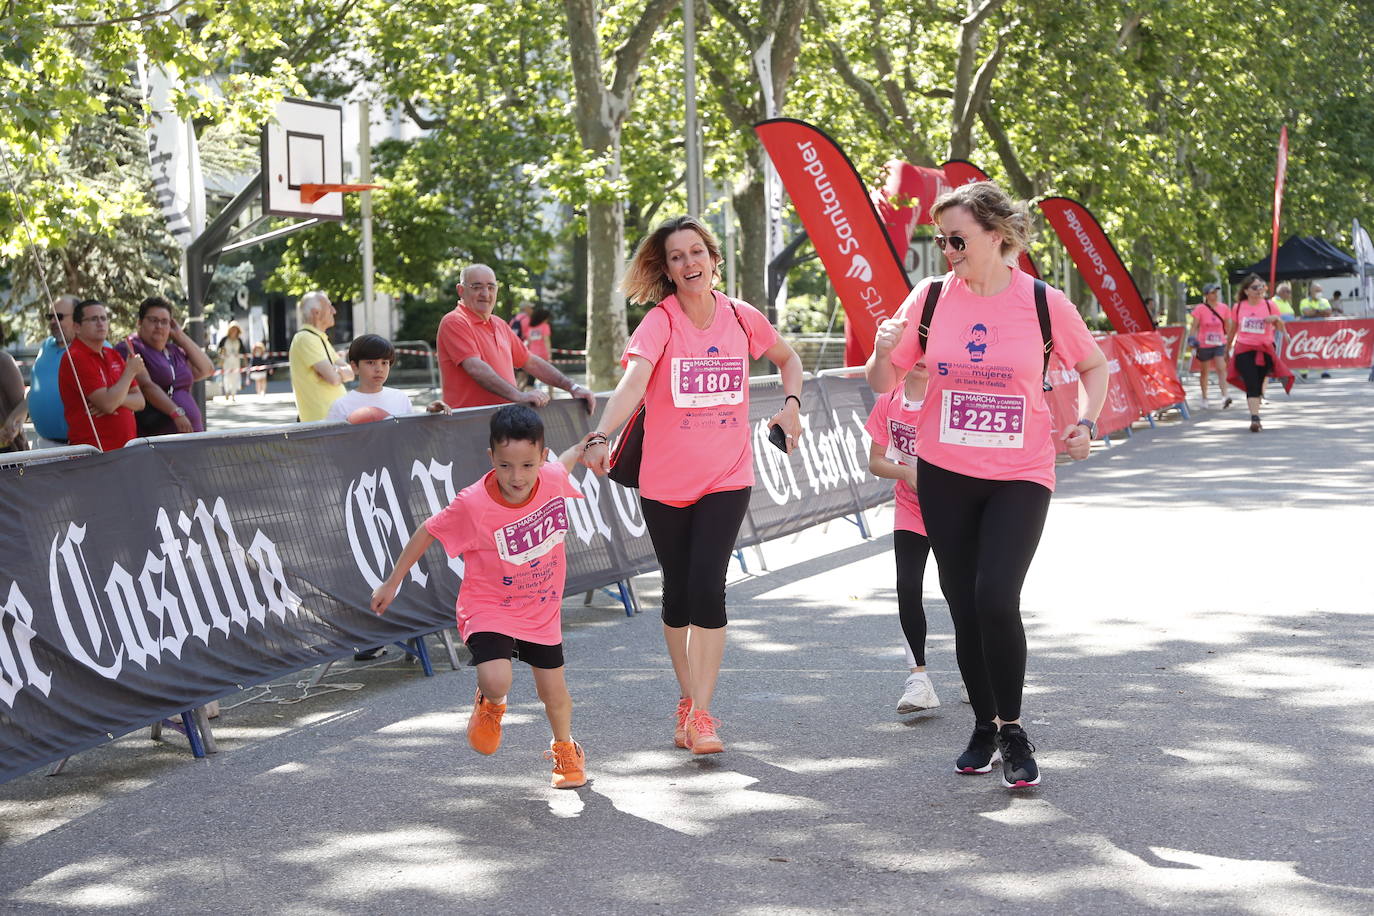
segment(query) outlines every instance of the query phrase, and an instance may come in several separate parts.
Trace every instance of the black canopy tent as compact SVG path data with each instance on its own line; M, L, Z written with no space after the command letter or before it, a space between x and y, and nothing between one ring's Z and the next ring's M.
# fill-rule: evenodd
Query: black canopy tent
M1291 236L1278 249L1277 280L1297 280L1359 274L1359 265L1355 258L1345 253L1323 239L1316 237ZM1233 285L1252 272L1267 280L1270 272L1270 258L1266 257L1254 264L1231 270L1228 275ZM1374 265L1370 265L1369 269L1374 272Z

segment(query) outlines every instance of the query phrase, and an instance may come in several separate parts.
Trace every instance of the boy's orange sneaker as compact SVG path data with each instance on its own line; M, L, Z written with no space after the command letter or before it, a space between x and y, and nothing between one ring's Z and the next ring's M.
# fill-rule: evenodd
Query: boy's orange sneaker
M695 710L689 717L686 730L686 745L695 754L709 754L723 752L723 743L716 733L719 722L704 710Z
M676 724L674 736L675 747L682 748L687 748L687 721L692 709L692 700L688 697L684 697L679 700L676 712Z
M545 753L545 757L554 761L551 784L555 789L570 789L584 786L587 781L585 770L586 755L580 744L572 740L564 742L551 741L551 749Z
M476 694L473 709L467 727L467 738L471 747L480 753L487 755L494 754L499 747L502 736L501 720L506 710L506 704L496 704L488 702L479 689Z

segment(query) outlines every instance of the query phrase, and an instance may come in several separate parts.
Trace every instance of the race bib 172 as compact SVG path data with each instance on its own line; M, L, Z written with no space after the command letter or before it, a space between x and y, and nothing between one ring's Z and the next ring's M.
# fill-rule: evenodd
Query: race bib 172
M495 534L496 548L503 561L514 565L522 565L547 554L564 541L569 525L569 519L565 499L561 497L550 501L534 512L498 530Z

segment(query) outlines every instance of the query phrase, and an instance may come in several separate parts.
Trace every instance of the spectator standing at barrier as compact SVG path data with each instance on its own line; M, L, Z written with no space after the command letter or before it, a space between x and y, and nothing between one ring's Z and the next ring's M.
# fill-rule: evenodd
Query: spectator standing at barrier
M724 750L711 707L726 640L725 574L754 484L748 381L749 359L766 356L779 368L785 397L771 423L780 425L789 452L801 435L801 360L755 307L729 298L713 289L723 259L712 231L695 218L684 216L661 223L637 248L625 276L624 291L633 302L657 302L633 334L621 359L626 371L604 409L586 456L586 464L604 474L610 467L607 439L644 403L643 444L639 480L642 511L663 576L663 630L679 689L674 742L701 755Z
M324 420L331 404L345 393L343 383L353 379L352 369L341 358L328 338L327 331L335 324L336 310L324 292L314 291L302 296L299 305L301 327L294 336L290 345L289 358L292 387L298 409L298 419L303 422Z
M0 349L0 454L27 450L27 444L22 428L28 413L23 376L18 364L7 350Z
M266 354L266 348L261 341L253 345L249 361L249 376L254 385L257 395L264 396L267 392L268 375L273 372Z
M922 601L923 579L930 548L916 493L916 427L929 379L925 365L918 362L907 374L904 384L878 397L865 426L871 437L869 468L877 477L895 480L895 512L893 537L899 621L902 629L909 673L896 712L903 714L940 707L940 702L926 670L927 623Z
M1323 288L1320 283L1310 283L1308 295L1301 300L1299 308L1303 318L1322 318L1329 317L1331 312L1331 304L1322 294Z
M66 419L58 381L60 366L64 352L75 338L76 328L73 318L73 312L78 300L75 296L64 294L53 299L47 314L49 335L40 348L31 371L28 398L28 412L37 434L36 448L49 448L66 446L68 442Z
M121 355L128 359L130 343L144 362L147 373L138 380L147 406L136 414L137 434L144 437L205 431L204 420L191 388L194 383L212 377L214 370L213 363L200 347L184 332L173 316L173 307L167 299L159 296L145 299L139 307L137 333L115 347Z
M347 356L349 364L357 380L357 387L338 398L330 407L325 419L339 421L347 420L352 413L361 408L378 408L391 417L406 416L416 412L407 392L385 385L395 358L395 346L386 338L373 334L365 334L355 339L350 345ZM432 413L446 413L450 410L442 400L431 402L426 411Z
M242 386L242 368L244 360L247 355L241 329L237 322L231 321L225 336L219 343L218 349L220 360L222 392L228 401L234 401L238 392Z
M1259 432L1262 428L1260 412L1264 381L1269 377L1283 377L1291 374L1279 358L1274 336L1286 337L1287 333L1277 307L1265 297L1267 283L1253 272L1240 284L1243 297L1235 307L1228 345L1232 350L1232 367L1230 381L1238 387L1245 387L1250 416L1250 432Z
M493 470L460 492L453 501L414 532L388 578L373 591L371 608L381 615L391 603L409 571L437 538L450 557L462 556L466 565L457 600L457 624L477 670L478 687L467 727L467 741L479 754L494 754L502 741L502 721L513 679L512 660L517 658L529 665L554 736L545 757L554 760L552 787L571 789L586 784L586 752L571 734L572 701L565 682L561 613L566 568L564 543L570 520L565 499L581 497L569 474L585 451L585 439L547 462L542 419L527 405L507 405L494 412L490 421L489 454Z
M1209 283L1203 287L1203 302L1191 311L1189 333L1200 368L1200 387L1203 408L1211 408L1208 379L1211 371L1216 373L1223 409L1230 407L1233 401L1228 395L1226 384L1226 346L1231 328L1230 310L1220 302L1219 284Z
M1291 285L1285 281L1278 284L1273 301L1283 321L1290 321L1297 320L1298 316L1292 303L1292 294ZM1243 292L1237 298L1238 302L1243 296Z
M544 359L534 356L504 321L493 318L499 289L494 271L485 264L472 264L462 270L457 288L460 302L441 320L438 332L437 351L444 401L454 409L512 402L541 406L548 402L550 396L538 390L523 392L516 386L515 369L522 368L535 378L567 391L574 397L582 400L589 414L595 407L595 395L582 385L575 383Z
M939 230L935 240L952 268L944 278L921 282L896 314L880 326L866 374L875 391L886 393L921 359L931 370L929 386L916 428L917 494L955 629L957 658L976 718L974 733L955 766L958 773L986 773L1001 758L1003 786L1016 789L1040 784L1033 743L1020 723L1027 650L1020 610L1020 589L1039 542L1055 482L1055 435L1064 441L1073 459L1087 457L1109 380L1106 360L1074 306L1061 292L1041 285L1013 265L1029 240L1030 222L1027 210L990 181L961 186L937 199L930 212ZM1046 354L1042 321L1047 321L1052 352L1077 370L1088 396L1080 419L1066 430L1053 430L1044 390ZM984 324L990 344L981 361L972 364L965 349L974 324ZM928 307L927 296L936 281L941 284L934 310Z
M107 306L97 298L78 302L73 311L76 334L59 368L59 383L71 445L91 445L105 452L120 448L137 435L135 413L147 405L137 382L144 371L143 359L136 354L127 360L112 347L105 346L109 331L109 316Z

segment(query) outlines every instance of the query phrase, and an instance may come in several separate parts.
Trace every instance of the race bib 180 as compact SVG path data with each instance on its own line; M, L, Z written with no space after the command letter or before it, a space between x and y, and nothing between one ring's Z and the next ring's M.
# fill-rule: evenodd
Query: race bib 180
M894 462L910 466L915 466L917 460L916 445L916 428L910 424L888 417L889 444L885 453L886 458Z
M942 393L940 436L941 443L993 448L1021 448L1024 443L1024 428L1026 420L1026 401L1025 396L946 390Z
M503 560L514 565L521 565L545 555L564 541L569 525L569 519L565 499L560 497L545 504L539 509L527 516L498 530L495 534L497 552Z
M1265 319L1258 317L1249 316L1242 318L1241 325L1242 332L1249 334L1263 334L1265 331Z
M671 379L674 407L685 408L739 405L744 402L744 387L748 380L743 357L708 357L702 358L674 357L671 362Z

